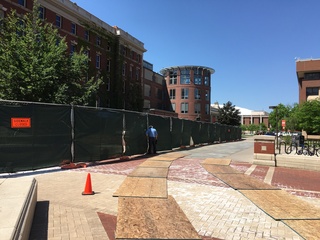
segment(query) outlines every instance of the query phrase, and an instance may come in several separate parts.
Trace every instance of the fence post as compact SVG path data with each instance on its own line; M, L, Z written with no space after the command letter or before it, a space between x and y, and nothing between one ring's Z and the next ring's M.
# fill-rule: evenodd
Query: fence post
M70 115L71 127L71 150L70 148L71 154L71 162L74 162L74 135L75 137L74 130L74 106L75 105L71 104L71 111Z

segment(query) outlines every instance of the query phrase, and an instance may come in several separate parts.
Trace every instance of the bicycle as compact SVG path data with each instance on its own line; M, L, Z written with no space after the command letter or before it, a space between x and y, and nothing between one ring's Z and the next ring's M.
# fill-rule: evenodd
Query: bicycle
M295 152L295 154L300 155L308 155L308 150L309 146L307 144L303 144L300 146L296 143L291 143L290 146L288 146L285 150L285 152L288 154L292 154L290 153Z
M320 150L319 145L317 148L317 145L313 144L312 146L308 147L307 151L307 155L312 156L317 155L315 156L319 157L318 153L318 151L320 155Z

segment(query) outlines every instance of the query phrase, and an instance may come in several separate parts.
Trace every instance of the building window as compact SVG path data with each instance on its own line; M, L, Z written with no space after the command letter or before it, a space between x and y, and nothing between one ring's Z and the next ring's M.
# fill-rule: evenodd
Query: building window
M205 114L208 114L206 115L210 114L210 106L211 105L207 104L205 106Z
M194 81L195 84L197 85L201 85L202 83L201 75L199 78L199 76L195 76Z
M96 68L99 69L100 69L100 63L101 57L98 53L96 56Z
M138 67L136 70L136 80L139 80L140 73L140 69Z
M16 32L19 37L20 35L20 37L25 35L24 28L25 30L25 24L23 20L24 19L19 18L18 21L18 27L17 32Z
M56 15L56 26L60 28L61 28L62 24L62 17L60 15Z
M85 30L85 37L86 41L89 41L90 39L90 34L89 30Z
M150 109L150 100L144 100L144 108L146 109Z
M199 114L201 111L201 107L200 103L195 103L194 108L194 113Z
M210 100L210 95L208 90L206 90L205 93L205 100L208 101Z
M319 95L319 87L307 87L306 90L306 97L311 96L315 96Z
M110 79L111 78L107 77L106 84L106 90L109 91L110 91Z
M4 12L0 7L0 26L1 28L2 21L4 18Z
M307 80L319 80L320 78L320 72L315 72L311 73L305 73L304 75L304 79Z
M190 70L188 69L184 69L180 70L180 84L190 84Z
M45 19L45 8L41 6L40 5L38 10L39 12L39 18L43 20Z
M71 23L71 33L76 35L76 24L75 23Z
M24 7L26 7L26 1L24 0L18 0L18 4Z
M188 113L188 103L181 103L181 113Z
M170 89L169 91L169 95L170 99L175 99L176 95L176 90L174 89Z
M70 49L70 54L74 54L72 53L76 52L76 45L75 44L71 44Z
M85 50L83 51L84 55L86 55L88 58L89 60L90 56L90 51L89 50Z
M181 91L181 99L188 99L189 91L189 89L187 88L182 88Z
M106 65L106 71L109 72L110 72L111 66L111 62L108 58L107 60Z
M169 75L170 79L169 84L177 84L177 72L175 69L174 71L170 71Z
M107 42L107 51L111 51L111 43L109 42Z
M122 68L122 76L125 76L126 74L126 70L127 64L125 63L123 63Z
M176 109L176 104L175 103L171 103L172 109L174 112Z
M210 84L210 71L207 71L205 76L204 79L204 84L205 86L209 86Z
M101 38L102 37L98 36L96 38L96 45L100 46L101 44Z
M195 89L194 93L195 99L201 99L201 93L200 89Z
M194 70L194 84L199 85L203 84L202 83L202 70L198 68Z
M83 54L87 56L86 64L90 64L89 63L90 59L89 61L90 57L90 51L89 50L85 50L84 49Z
M150 97L151 95L151 89L150 85L146 85L145 83L144 88L144 96Z
M133 68L132 70L133 67L130 63L129 71L130 77L133 78Z

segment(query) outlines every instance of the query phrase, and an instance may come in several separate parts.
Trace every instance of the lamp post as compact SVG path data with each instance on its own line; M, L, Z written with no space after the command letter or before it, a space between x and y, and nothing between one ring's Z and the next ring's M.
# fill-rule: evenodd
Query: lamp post
M280 148L278 146L278 107L276 106L269 106L269 109L275 109L276 119L276 149Z

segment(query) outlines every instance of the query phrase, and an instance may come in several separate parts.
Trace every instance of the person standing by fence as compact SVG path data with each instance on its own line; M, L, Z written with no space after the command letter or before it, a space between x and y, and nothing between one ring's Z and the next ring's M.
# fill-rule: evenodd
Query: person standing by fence
M156 147L158 135L157 130L151 125L150 125L146 132L146 134L148 141L148 154L150 154L152 153L156 154Z

